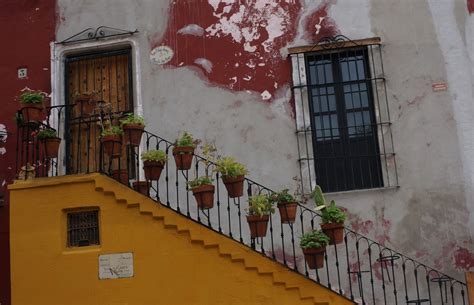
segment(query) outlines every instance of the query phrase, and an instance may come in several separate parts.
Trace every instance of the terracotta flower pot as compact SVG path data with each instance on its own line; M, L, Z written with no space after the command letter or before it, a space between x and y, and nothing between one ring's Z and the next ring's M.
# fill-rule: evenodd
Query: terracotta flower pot
M244 176L242 175L243 176L231 177L223 176L222 179L227 191L230 198L235 198L243 196L244 188Z
M330 239L330 245L339 244L343 242L344 236L344 223L329 223L325 224L320 224L322 230Z
M25 122L34 121L42 121L43 117L43 108L44 110L43 104L23 104L21 108L22 115Z
M112 135L108 136L105 136L101 138L102 145L105 152L109 157L113 158L117 158L121 156L122 150L122 139L120 135Z
M149 180L159 180L162 171L164 167L164 162L154 161L144 161L144 167L143 167L146 179Z
M57 158L61 139L57 137L53 138L48 138L41 140L43 142L44 148L44 154L46 158Z
M197 204L200 209L209 209L213 207L214 205L214 192L215 188L214 185L210 184L206 184L192 189L193 194L196 200Z
M97 104L97 101L95 97L91 95L86 95L82 94L84 95L80 95L74 100L76 108L78 110L81 117L88 117L93 114Z
M132 185L134 190L144 195L148 196L149 190L149 185L147 181L134 181Z
M175 146L173 149L173 155L175 159L176 165L179 170L189 170L191 167L193 156L194 151L194 147L188 146Z
M123 124L124 138L125 144L128 144L134 146L139 146L140 144L142 135L144 130L144 126L140 124L125 124L124 126Z
M288 202L284 203L278 203L277 207L278 207L280 214L281 222L284 223L292 223L295 221L297 209L297 203L295 202Z
M319 248L314 248L302 249L307 264L309 269L319 269L324 267L324 255L326 250L324 246Z
M128 185L129 180L128 173L127 169L122 169L118 170L112 170L111 173L111 177L116 180L123 184Z
M251 215L247 216L247 221L249 225L251 236L252 238L263 237L265 236L267 232L267 228L269 219L269 215L258 216L258 215Z

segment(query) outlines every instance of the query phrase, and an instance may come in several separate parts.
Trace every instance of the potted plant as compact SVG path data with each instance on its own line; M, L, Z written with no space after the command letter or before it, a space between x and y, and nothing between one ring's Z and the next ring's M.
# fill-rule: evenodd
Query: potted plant
M97 104L97 99L96 92L92 91L88 92L84 92L82 93L76 92L74 95L74 105L79 107L79 112L81 117L87 117L93 114Z
M140 181L136 180L138 181L134 181L132 185L133 187L133 189L142 194L148 196L149 190L149 185L148 181Z
M124 118L120 120L121 125L124 133L124 139L125 143L134 146L140 146L141 139L145 126L145 122L142 116L135 115L132 113L128 113Z
M216 171L222 175L222 179L225 186L228 192L229 198L235 198L243 196L244 184L244 180L247 170L245 166L239 163L232 157L222 157L217 160L216 165Z
M194 139L192 135L188 132L184 132L183 135L176 140L172 151L175 159L176 165L179 170L190 170L194 152L199 140Z
M305 259L309 269L318 269L324 267L324 256L326 249L326 247L330 241L329 237L320 230L313 230L302 235L300 241L300 247L301 247L305 257Z
M198 207L201 209L209 209L213 207L214 203L214 194L215 188L213 184L213 180L207 176L202 176L188 182L189 187L192 191L197 203Z
M123 132L121 128L117 126L111 126L108 128L103 130L101 134L101 140L103 147L104 151L112 158L117 158L121 156L122 136Z
M251 238L263 237L266 235L269 218L270 214L274 213L274 208L272 203L267 195L260 194L258 195L249 197L249 206L247 210L248 214L247 217L247 221L249 225L251 236Z
M44 149L44 153L46 158L57 158L58 156L58 152L61 140L57 135L55 130L50 128L48 128L40 130L36 136L39 141L43 143Z
M160 176L168 157L165 151L161 150L152 150L142 153L141 158L143 161L143 167L146 179L149 180L159 180Z
M32 121L41 121L43 115L43 111L44 107L43 103L46 96L46 93L40 91L36 91L28 89L24 89L20 95L19 98L21 105L21 111L23 118L23 120L27 122Z
M128 171L127 169L122 169L118 170L112 170L111 173L111 177L116 180L123 184L128 185L129 180Z
M316 210L320 210L322 214L322 221L321 226L322 230L330 239L330 245L343 243L344 235L344 222L347 216L339 207L337 207L334 200L327 204L325 198L321 189L318 185L312 192L312 196L316 204Z
M296 217L297 205L296 199L290 194L288 188L281 191L274 193L270 196L270 200L274 203L276 203L279 210L282 223L293 223Z

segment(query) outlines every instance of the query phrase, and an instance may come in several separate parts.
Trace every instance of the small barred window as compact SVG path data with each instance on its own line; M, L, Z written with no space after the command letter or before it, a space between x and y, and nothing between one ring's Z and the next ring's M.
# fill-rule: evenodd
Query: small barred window
M94 210L92 211L68 212L67 215L67 247L80 247L100 244L99 233L98 210Z

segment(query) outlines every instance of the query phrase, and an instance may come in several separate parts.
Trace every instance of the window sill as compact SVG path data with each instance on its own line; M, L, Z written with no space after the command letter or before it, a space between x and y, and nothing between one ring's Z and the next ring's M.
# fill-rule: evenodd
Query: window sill
M93 253L101 252L102 250L100 245L95 245L95 246L75 247L70 248L66 248L62 253L64 255L78 254Z
M326 197L327 196L351 194L351 195L357 193L367 193L371 192L390 191L395 191L399 189L401 187L398 185L396 186L391 186L375 188L361 189L357 189L344 191L332 192L325 192Z

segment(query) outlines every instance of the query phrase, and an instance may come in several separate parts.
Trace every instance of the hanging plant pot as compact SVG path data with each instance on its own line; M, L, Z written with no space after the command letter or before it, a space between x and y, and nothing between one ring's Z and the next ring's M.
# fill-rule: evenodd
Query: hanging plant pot
M97 104L97 100L94 96L85 94L81 94L75 99L75 103L76 109L78 109L81 118L82 117L88 117L92 115L93 114Z
M265 215L261 216L257 215L251 215L247 216L247 221L249 225L251 236L251 238L263 237L266 236L268 223L269 219L269 215Z
M142 135L144 130L144 126L140 124L125 124L122 126L124 133L124 138L125 144L128 144L134 146L139 146L140 144Z
M24 104L21 108L22 115L25 122L36 121L42 121L43 115L43 111L44 109L43 104Z
M243 196L244 188L244 180L245 176L241 176L233 177L223 176L222 179L227 191L230 198L235 198Z
M148 196L149 190L149 185L147 181L134 181L132 185L134 190L144 195Z
M213 207L214 203L214 193L215 189L214 185L210 184L205 184L198 187L193 188L192 191L197 203L197 204L200 209L209 209Z
M121 156L122 150L122 139L120 135L108 135L110 136L105 136L101 138L102 145L105 152L109 157L114 158L118 158Z
M295 221L297 209L297 203L295 202L287 202L283 203L278 203L277 207L278 207L280 214L281 222L284 223L292 223Z
M344 223L329 223L325 224L320 224L322 230L330 239L330 245L339 244L343 242L344 238Z
M156 161L145 161L143 162L144 166L143 168L144 170L145 176L147 180L159 180L162 171L164 167L164 162Z
M321 247L319 248L312 248L302 249L307 264L309 269L319 269L324 267L324 259L325 251L326 251L325 247Z
M57 137L53 138L48 138L41 140L43 142L44 148L44 154L46 158L57 158L61 139Z
M116 180L123 184L128 185L129 180L128 173L127 169L122 169L118 170L112 170L111 173L111 177Z
M176 164L176 165L179 170L189 170L191 167L193 156L194 151L194 147L190 146L175 146L173 149L173 154Z

